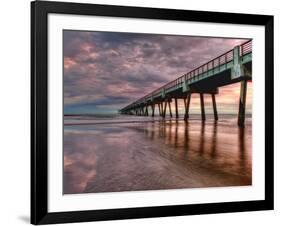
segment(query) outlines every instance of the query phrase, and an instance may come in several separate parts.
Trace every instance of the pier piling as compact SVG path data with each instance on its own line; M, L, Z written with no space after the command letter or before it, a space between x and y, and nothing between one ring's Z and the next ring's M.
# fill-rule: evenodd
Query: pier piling
M166 114L167 100L165 100L164 107L164 109L162 117L165 118Z
M187 96L187 100L185 97L184 101L185 99L185 113L184 118L186 121L189 117L189 108L190 104L191 94L188 94Z
M178 111L178 102L176 97L175 99L175 108L176 118L180 117L179 116Z
M245 118L246 99L247 89L247 81L245 80L243 81L241 81L240 92L239 104L238 121L238 125L243 127L244 126Z
M169 109L170 117L172 117L171 104L170 105L171 101L172 100L168 100L168 105Z
M201 111L201 115L202 121L205 121L206 119L205 115L204 100L204 94L202 93L200 93L200 97Z
M217 122L218 118L217 110L216 103L215 94L211 94L212 98L213 110L214 114L214 118Z

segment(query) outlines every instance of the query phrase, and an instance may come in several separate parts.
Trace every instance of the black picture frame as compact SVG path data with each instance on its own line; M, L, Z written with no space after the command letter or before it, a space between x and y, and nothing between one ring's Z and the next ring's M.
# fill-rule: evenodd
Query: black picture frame
M217 12L149 8L105 5L53 2L36 1L31 3L31 224L44 224L78 222L123 219L159 217L200 214L206 214L247 211L270 210L274 208L273 140L273 83L273 16ZM165 206L133 208L60 212L48 212L48 161L48 81L48 59L47 54L48 44L48 36L47 32L48 24L48 13L80 15L110 16L115 17L156 19L167 20L190 21L237 24L260 25L265 26L265 142L265 200L250 201L196 204Z

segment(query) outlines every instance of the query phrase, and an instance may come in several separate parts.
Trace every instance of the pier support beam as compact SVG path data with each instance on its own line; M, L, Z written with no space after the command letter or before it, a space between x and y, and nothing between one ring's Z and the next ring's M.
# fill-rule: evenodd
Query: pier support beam
M187 98L184 99L185 109L184 121L185 119L186 121L189 117L189 109L191 97L191 94L189 94L188 93Z
M149 116L148 111L148 105L146 105L145 110L145 116Z
M161 116L161 110L160 103L158 103L159 116Z
M180 117L179 116L178 111L178 102L176 97L175 99L175 108L176 118Z
M171 101L172 100L168 100L168 104L169 108L170 117L172 117L171 104L170 105Z
M215 94L211 94L212 96L213 110L214 114L214 118L217 122L218 118L217 110L216 103Z
M152 110L152 117L154 117L155 104L153 102L151 106Z
M201 115L202 121L205 121L206 119L205 115L204 102L204 97L203 93L200 93L200 97L201 111Z
M164 107L164 109L162 113L162 117L165 118L166 114L167 102L167 100L165 100ZM162 104L162 106L163 106L163 105Z
M240 92L239 106L238 119L238 126L244 127L245 117L246 102L247 86L247 81L245 80L243 81L241 81Z

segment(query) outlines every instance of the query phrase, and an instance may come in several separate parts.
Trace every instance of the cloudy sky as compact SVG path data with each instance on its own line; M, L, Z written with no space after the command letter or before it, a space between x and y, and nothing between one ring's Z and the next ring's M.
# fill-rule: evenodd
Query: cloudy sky
M170 81L195 68L217 56L246 41L243 39L232 39L165 35L104 32L64 31L63 35L64 57L64 114L102 113L115 113L121 108ZM237 113L240 85L237 84L220 88L217 98L218 111L224 113ZM199 113L199 99L197 95L194 95L191 101L191 113ZM252 86L249 82L247 101L247 112L251 112L251 106ZM206 97L206 103L207 113L211 108L210 97ZM183 104L180 102L180 108L183 109Z

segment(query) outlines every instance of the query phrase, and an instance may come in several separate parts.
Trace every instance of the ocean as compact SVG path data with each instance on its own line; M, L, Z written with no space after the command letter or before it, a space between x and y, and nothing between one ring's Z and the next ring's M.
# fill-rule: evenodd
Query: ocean
M169 117L164 120L160 117L142 116L130 116L114 114L106 115L72 115L64 116L64 194L131 191L212 187L239 186L247 186L252 184L252 128L251 115L247 116L244 128L237 127L237 115L219 115L219 120L215 122L212 115L207 115L207 120L203 124L199 115L190 115L190 119L186 123L182 116L177 120Z

